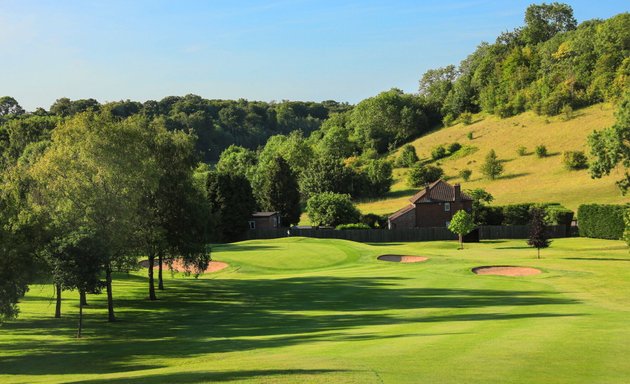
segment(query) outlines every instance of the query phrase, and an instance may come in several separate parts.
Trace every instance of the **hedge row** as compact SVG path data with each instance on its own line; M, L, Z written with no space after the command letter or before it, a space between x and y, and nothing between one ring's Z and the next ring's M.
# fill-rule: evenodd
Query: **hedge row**
M546 213L547 223L551 225L570 225L573 219L574 213L570 210L557 203L523 203L501 206L484 206L479 208L478 222L482 225L525 225L529 224L531 217L530 210L535 207L543 208Z
M627 205L614 205L592 204L585 204L578 207L578 214L579 230L580 236L586 237L608 239L622 239L625 227L624 218L624 211L630 207Z

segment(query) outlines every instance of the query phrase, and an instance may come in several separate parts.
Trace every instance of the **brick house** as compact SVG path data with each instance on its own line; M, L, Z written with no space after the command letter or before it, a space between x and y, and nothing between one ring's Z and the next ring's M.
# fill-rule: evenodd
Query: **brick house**
M411 204L401 209L388 217L388 229L396 229L426 227L443 227L448 226L454 214L459 210L463 209L470 213L472 210L472 198L461 191L461 187L459 184L451 185L440 179L436 182L432 183L409 199Z
M281 218L279 212L254 212L251 216L248 222L250 230L257 229L273 229L281 227Z

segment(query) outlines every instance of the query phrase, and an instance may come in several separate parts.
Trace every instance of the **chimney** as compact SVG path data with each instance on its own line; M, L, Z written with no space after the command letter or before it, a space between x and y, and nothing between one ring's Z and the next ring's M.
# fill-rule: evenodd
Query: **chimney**
M425 186L425 197L426 199L430 199L430 192L429 183L426 183Z
M454 200L455 202L459 202L461 199L461 188L460 184L455 184L454 187Z

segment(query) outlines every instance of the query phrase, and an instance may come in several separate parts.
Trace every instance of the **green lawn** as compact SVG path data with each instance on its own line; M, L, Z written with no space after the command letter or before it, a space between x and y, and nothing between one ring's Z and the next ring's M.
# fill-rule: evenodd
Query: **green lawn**
M157 302L147 302L144 272L117 276L115 284L119 322L110 324L105 321L104 296L89 296L84 340L73 339L77 316L76 295L66 294L70 300L64 302L65 318L53 319L54 306L52 286L34 286L21 305L21 318L0 326L0 382L150 383L254 382L297 383L630 383L630 256L623 242L575 238L555 240L539 261L522 240L494 241L468 245L464 251L456 251L456 242L441 242L368 245L338 240L290 239L245 242L215 247L214 258L231 263L229 269L197 279L177 275L166 280L167 289ZM470 272L471 267L494 264L530 266L544 270L540 275L525 277L478 276ZM400 264L375 261L376 255L390 253L430 256L429 262L416 264Z

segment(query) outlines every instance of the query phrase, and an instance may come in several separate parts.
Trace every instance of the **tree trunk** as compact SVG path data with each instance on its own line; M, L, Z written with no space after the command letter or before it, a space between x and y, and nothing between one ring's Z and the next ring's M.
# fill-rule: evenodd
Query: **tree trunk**
M61 301L62 289L61 284L57 284L55 285L56 291L56 301L55 314L55 318L61 318Z
M79 310L79 320L78 325L77 338L81 338L82 334L82 322L83 306L83 302L82 300L78 300L80 301ZM85 294L85 292L84 291L80 291L80 294Z
M158 289L160 290L164 290L163 279L163 257L161 253L158 256Z
M80 295L81 305L85 306L89 305L87 303L86 292L84 291L80 291Z
M538 258L539 260L540 258L540 248L537 248Z
M116 320L114 310L113 298L112 285L112 274L111 265L109 262L106 266L106 288L107 292L108 310L108 321L113 322Z
M156 300L155 288L154 283L154 265L155 257L152 253L148 258L149 263L148 267L149 289L149 300Z
M457 235L459 236L460 248L461 249L463 250L464 249L463 242L463 235L461 234Z

